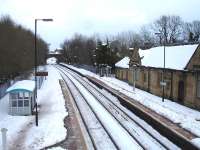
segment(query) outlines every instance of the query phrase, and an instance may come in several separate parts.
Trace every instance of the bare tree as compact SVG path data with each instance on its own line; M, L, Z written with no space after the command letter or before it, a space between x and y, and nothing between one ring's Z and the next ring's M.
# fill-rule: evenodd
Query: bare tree
M190 23L191 22L186 22L184 25L184 38L190 42L198 42L200 35L200 21L194 20L196 21L194 21Z
M64 54L65 58L68 63L75 63L88 64L92 64L93 60L93 51L95 50L96 46L96 42L93 38L89 38L80 34L75 34L72 39L66 39L62 45L62 46L64 50Z
M179 37L181 35L182 31L183 22L180 16L169 16L169 25L168 23L169 27L169 43L175 43Z
M149 26L142 26L140 30L140 34L142 42L142 47L140 48L146 49L150 48L155 45L155 39L153 34L152 31L151 31Z
M181 33L182 25L183 23L181 18L179 17L181 16L166 16L164 15L159 18L159 19L154 22L154 30L156 33L160 33L163 35L160 38L160 42L166 41L165 42L166 44L175 43L176 41L179 37Z

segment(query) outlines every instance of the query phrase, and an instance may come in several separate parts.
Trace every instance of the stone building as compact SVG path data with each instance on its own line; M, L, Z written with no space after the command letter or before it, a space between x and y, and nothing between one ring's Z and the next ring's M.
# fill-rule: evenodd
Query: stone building
M137 72L134 73L129 66L129 62L133 61L135 60L130 60L128 56L116 63L116 77L125 81L131 84L133 83L133 79L135 79L136 88L137 87L155 95L162 97L163 92L161 84L163 72L164 70L164 82L167 84L164 87L164 97L172 100L186 105L195 108L200 109L200 46L196 44L196 45L171 46L166 47L165 60L165 68L163 71L164 58L163 47L157 47L146 50L138 50L140 60L142 64L137 66ZM131 59L135 59L132 56ZM133 77L134 74L137 77Z

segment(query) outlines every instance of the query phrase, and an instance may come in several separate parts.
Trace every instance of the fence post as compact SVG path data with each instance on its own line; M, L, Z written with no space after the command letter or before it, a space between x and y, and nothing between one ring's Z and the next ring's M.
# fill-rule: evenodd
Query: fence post
M6 135L6 132L9 131L5 128L3 128L1 129L2 135L2 150L7 150L7 142L6 137L7 139Z

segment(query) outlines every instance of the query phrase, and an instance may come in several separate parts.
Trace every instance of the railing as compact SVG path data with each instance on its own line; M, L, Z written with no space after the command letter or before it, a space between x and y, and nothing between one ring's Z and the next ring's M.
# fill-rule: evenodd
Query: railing
M8 82L1 84L0 85L0 98L3 98L1 97L5 96L7 88L10 86L10 82L8 80Z

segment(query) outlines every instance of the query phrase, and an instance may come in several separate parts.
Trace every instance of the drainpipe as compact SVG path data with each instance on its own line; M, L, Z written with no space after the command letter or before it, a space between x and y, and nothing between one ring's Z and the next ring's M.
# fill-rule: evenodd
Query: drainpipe
M170 99L173 99L173 71L171 71L171 84L170 95Z
M148 83L148 89L147 89L149 93L150 91L150 69L148 67L148 79L147 77Z

